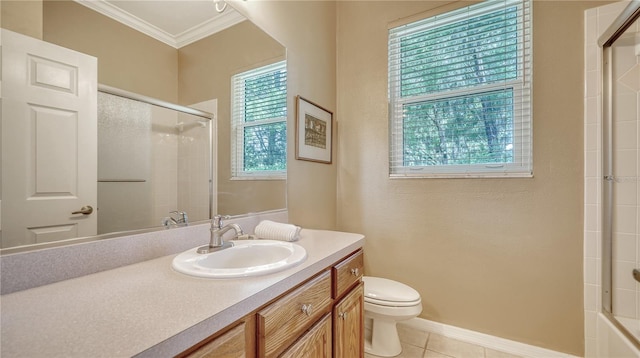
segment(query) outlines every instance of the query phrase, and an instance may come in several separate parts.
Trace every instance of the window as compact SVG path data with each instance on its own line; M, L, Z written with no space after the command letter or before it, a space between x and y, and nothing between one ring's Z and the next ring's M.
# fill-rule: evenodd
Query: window
M287 106L286 81L287 77L286 66L286 60L235 75L232 79L232 175L234 179L286 179L286 128Z
M481 3L391 29L389 35L390 158L390 176L395 177L532 177L531 118L531 29L529 0L490 0Z

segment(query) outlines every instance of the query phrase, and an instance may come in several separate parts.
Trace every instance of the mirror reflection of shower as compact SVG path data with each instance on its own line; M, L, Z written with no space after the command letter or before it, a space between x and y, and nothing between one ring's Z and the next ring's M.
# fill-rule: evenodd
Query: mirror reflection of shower
M209 119L110 93L98 92L98 234L160 226L162 219L175 210L187 212L191 222L208 219L210 210L209 184L210 180L210 123Z
M640 347L640 270L640 181L639 177L640 167L640 28L638 18L609 46L604 46L604 80L606 84L603 97L605 112L609 114L604 124L605 138L603 165L604 165L604 215L603 232L605 242L609 242L609 246L605 246L605 253L610 247L610 257L605 258L603 277L610 296L604 296L605 307L616 322L624 328L629 335L636 338L636 342Z

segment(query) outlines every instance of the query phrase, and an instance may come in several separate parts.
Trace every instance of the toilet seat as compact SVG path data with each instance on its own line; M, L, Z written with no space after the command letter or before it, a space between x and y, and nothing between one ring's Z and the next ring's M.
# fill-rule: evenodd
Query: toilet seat
M363 276L365 295L365 301L374 304L391 307L407 307L417 305L421 303L421 299L419 293L414 289L402 283L384 278Z
M381 300L365 297L365 302L382 306L391 307L406 307L415 306L421 304L421 299L420 299L413 301L403 302L393 301L389 301Z

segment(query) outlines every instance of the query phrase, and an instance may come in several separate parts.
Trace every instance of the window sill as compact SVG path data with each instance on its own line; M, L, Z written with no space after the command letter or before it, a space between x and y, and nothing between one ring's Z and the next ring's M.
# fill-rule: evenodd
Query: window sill
M286 176L244 176L242 177L233 177L229 179L232 181L283 181L287 179Z

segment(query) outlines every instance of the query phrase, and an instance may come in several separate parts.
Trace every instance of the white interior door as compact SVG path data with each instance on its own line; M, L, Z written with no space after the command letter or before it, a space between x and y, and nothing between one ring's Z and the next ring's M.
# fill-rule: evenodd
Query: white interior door
M93 57L3 29L1 34L2 62L2 248L95 235L97 224L97 80L97 60ZM89 206L93 208L92 214L72 213Z

